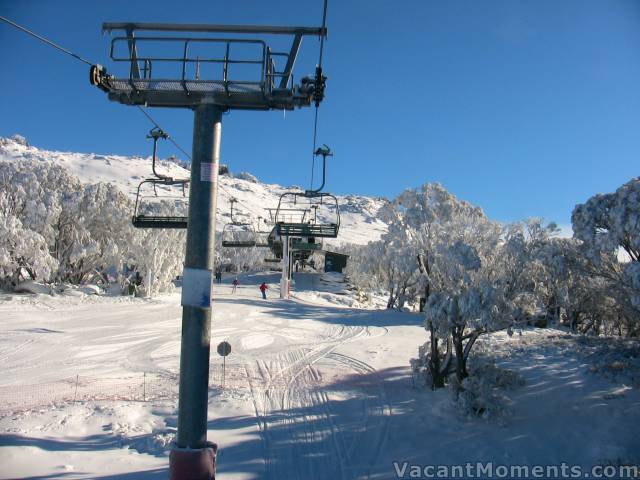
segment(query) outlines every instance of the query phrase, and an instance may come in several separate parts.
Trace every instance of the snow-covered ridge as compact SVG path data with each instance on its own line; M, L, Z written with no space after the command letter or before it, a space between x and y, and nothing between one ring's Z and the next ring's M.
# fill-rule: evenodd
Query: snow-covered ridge
M116 155L52 151L37 148L29 145L23 137L17 135L10 138L0 138L0 161L18 162L23 160L49 162L63 166L84 183L94 183L101 182L114 184L130 197L135 198L136 189L140 181L151 176L151 157L131 157ZM268 217L265 208L273 208L277 206L280 195L290 189L280 185L262 183L252 175L244 172L236 175L223 175L219 176L220 186L218 200L218 219L217 226L220 230L229 217L230 206L229 199L235 198L240 202L234 207L241 212L248 214L253 222L257 221L257 216ZM379 239L381 235L387 231L387 225L379 217L379 211L386 201L381 199L357 195L337 196L341 211L341 228L339 238L327 243L335 245L345 243L362 245ZM160 169L162 173L175 178L189 178L190 172L174 160L160 160Z

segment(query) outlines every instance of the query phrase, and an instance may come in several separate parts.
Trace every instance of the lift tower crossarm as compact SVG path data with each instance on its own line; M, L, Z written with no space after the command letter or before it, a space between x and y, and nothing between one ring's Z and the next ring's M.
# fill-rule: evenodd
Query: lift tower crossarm
M183 24L120 22L103 23L103 32L122 31L122 35L114 37L111 42L110 57L114 62L128 64L128 74L110 74L100 65L93 66L90 75L91 83L107 93L110 100L129 105L154 107L195 108L206 103L218 105L224 109L265 110L291 110L319 103L324 95L324 87L310 77L301 78L299 84L292 83L294 65L304 36L319 36L321 40L327 36L327 27ZM273 51L261 36L282 35L291 37L291 47L285 52ZM157 47L170 45L181 54L158 54ZM200 75L200 65L222 65L221 70L210 67L205 77ZM233 76L229 75L230 67L237 64L252 65L252 69L234 70ZM239 54L239 46L252 45L250 56ZM204 35L184 36L185 32L196 34L221 34L226 38L217 38ZM193 53L194 48L206 49L204 56ZM152 32L151 36L137 35L142 31ZM227 52L223 56L218 50L220 46ZM159 73L153 66L164 65ZM243 35L247 38L236 38L229 34ZM126 54L122 54L122 44L126 45Z
M208 33L253 34L286 35L294 35L294 41L279 85L279 89L285 89L291 77L291 73L298 53L303 36L317 36L327 38L327 27L281 26L253 25L226 25L192 24L150 23L116 22L104 22L102 28L103 33L110 33L115 30L125 30L131 37L134 31ZM132 50L130 55L134 56L136 52ZM137 62L133 68L137 69Z
M253 25L222 25L200 24L145 23L125 22L104 22L102 28L103 32L110 32L114 30L148 31L184 32L195 33L220 33L243 34L261 34L284 35L321 36L326 36L327 32L327 27L283 26Z

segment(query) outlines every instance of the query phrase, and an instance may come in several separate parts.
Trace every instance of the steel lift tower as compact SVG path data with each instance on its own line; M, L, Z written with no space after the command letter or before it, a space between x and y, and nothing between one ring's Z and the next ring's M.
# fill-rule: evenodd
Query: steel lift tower
M216 445L207 441L207 419L211 313L211 280L213 267L216 203L222 115L227 110L291 110L312 105L318 106L324 97L325 80L320 63L316 68L315 77L303 77L297 85L293 80L293 69L303 36L316 36L323 40L327 32L323 22L321 27L244 26L222 25L145 23L103 23L103 32L122 32L111 40L110 58L126 65L128 73L121 76L110 75L101 65L91 66L90 82L108 94L109 100L132 106L186 108L194 110L194 121L187 238L182 301L183 308L180 371L179 410L177 440L170 456L170 479L215 479ZM285 36L292 41L288 52L273 51L264 39Z

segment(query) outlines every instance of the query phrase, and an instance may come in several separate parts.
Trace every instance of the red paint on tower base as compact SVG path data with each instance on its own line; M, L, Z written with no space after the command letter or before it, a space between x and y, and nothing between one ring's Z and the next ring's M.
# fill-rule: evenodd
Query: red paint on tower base
M208 443L206 448L198 449L194 449L174 447L170 453L170 480L215 480L215 466L217 450L217 444L212 443Z

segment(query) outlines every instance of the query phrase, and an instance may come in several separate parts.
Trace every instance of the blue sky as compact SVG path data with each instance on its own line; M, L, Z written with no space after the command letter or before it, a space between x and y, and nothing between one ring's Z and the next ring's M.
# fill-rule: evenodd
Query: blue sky
M536 215L568 225L573 206L596 193L611 191L637 174L640 133L640 3L634 0L483 0L409 1L393 0L330 0L324 70L329 77L326 100L320 108L319 141L333 147L327 187L335 193L354 193L392 197L406 188L436 181L461 198L481 206L493 218L504 222ZM88 67L1 23L2 52L0 136L23 133L34 146L50 149L136 155L149 155L150 145L145 137L150 125L137 109L109 102L105 94L88 84ZM88 59L113 67L108 58L109 37L101 34L102 21L159 21L213 23L255 23L317 25L321 19L321 1L140 1L83 2L79 1L0 0L0 13L39 32ZM313 110L290 112L232 112L223 119L222 160L234 171L250 171L266 182L309 185L312 142ZM157 109L151 112L184 148L191 149L192 111ZM319 41L309 38L304 41L296 75L312 73L318 55ZM167 143L162 154L179 153Z

